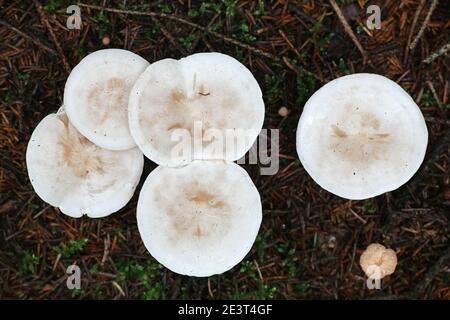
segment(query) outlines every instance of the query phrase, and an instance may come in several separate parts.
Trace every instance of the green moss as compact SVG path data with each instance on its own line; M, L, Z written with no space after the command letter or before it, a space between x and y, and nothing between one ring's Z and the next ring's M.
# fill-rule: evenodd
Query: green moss
M238 287L230 296L231 299L251 299L260 300L273 299L278 291L278 287L262 282L259 277L254 261L245 261L240 264L239 272L252 280L246 284L250 284L243 289Z
M86 245L89 239L83 238L76 240L71 240L67 243L62 243L54 247L53 246L53 251L57 254L61 255L62 258L68 258L72 256L77 253L81 253L85 248Z
M63 10L65 11L68 6L70 5L69 1L63 0L49 0L43 7L44 11L54 14L56 11Z
M161 282L161 279L163 275L163 266L153 260L142 264L136 262L120 261L116 264L117 269L116 280L117 282L128 281L137 282L143 286L145 290L142 297L145 299L165 299L165 290Z
M37 273L37 268L39 264L39 259L34 253L30 253L28 250L24 250L21 256L19 264L19 272L24 275L36 275Z
M300 71L297 76L296 81L297 92L297 96L296 100L297 104L303 106L312 94L313 94L316 87L316 79L312 77L305 74L300 67Z

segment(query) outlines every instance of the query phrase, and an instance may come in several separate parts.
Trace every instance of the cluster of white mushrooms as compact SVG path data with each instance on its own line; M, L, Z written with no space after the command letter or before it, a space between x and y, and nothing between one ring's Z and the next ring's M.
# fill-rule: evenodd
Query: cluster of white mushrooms
M233 162L245 155L256 139L263 125L265 109L260 88L250 71L235 59L219 53L200 53L178 60L166 59L150 64L144 59L128 50L107 49L94 52L86 57L73 69L66 82L63 105L58 112L43 119L33 132L27 150L26 159L30 180L37 194L46 202L72 217L104 217L119 210L131 199L142 174L144 161L143 154L159 165L147 178L140 193L137 208L138 228L146 248L161 263L174 272L195 276L206 276L222 273L240 262L249 251L257 235L262 220L262 208L259 193L245 170ZM233 138L243 138L242 143L227 143L223 139L230 131ZM180 145L178 138L188 138Z
M174 272L195 276L206 276L223 273L239 263L249 251L257 235L262 220L262 208L259 193L245 170L233 162L245 155L255 141L263 125L265 109L260 88L250 71L232 57L218 53L198 53L179 60L165 59L151 64L133 52L117 49L95 51L83 59L69 75L64 92L64 102L59 111L44 118L33 132L27 150L26 158L29 176L36 193L46 202L72 217L104 217L121 209L133 196L143 170L144 155L159 165L147 178L141 190L137 206L137 221L140 234L147 249L161 263ZM413 99L396 83L382 76L371 74L354 74L331 81L316 92L305 105L297 130L297 150L304 168L321 187L339 196L349 199L366 199L396 189L410 179L422 163L426 150L428 135L424 119ZM360 258L364 271L371 265L383 266L386 260L389 265L383 276L392 273L396 262L391 251L386 254L379 245ZM236 138L243 138L240 143L234 143Z

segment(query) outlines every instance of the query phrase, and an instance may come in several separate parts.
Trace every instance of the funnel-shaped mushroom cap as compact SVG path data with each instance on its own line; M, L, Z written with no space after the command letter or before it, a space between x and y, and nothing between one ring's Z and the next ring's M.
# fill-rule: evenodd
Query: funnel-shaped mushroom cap
M375 244L370 244L360 257L360 264L363 270L369 278L376 279L380 279L390 274L394 273L397 263L397 257L395 251L391 249L387 249L381 244L373 243Z
M260 227L262 216L262 209L259 193L245 170L233 163L202 161L195 161L181 168L159 167L150 173L144 184L140 194L137 209L137 219L139 231L145 245L153 257L172 271L182 274L200 277L223 273L239 263L250 250Z
M297 134L297 151L304 168L315 181L323 188L341 197L349 199L366 199L396 189L408 181L418 169L424 158L427 145L428 133L422 113L411 97L396 83L382 76L371 74L354 74L333 80L315 92L306 104L298 125Z
M148 158L161 165L176 166L182 165L196 159L224 159L230 161L238 160L249 150L262 128L264 117L264 104L259 86L252 74L246 67L232 57L218 53L198 53L179 60L165 59L152 64L137 80L130 94L129 109L130 130L138 146ZM181 132L190 136L190 141L182 153L173 152L186 140L177 134ZM232 144L234 138L237 142Z
M103 49L88 55L71 71L66 83L64 93L64 105L70 121L79 132L100 147L111 150L126 150L136 146L134 141L129 131L128 118L128 100L130 91L136 80L149 64L145 59L127 50L115 49Z
M135 148L124 151L112 151L100 148L79 134L69 122L64 112L60 111L56 114L50 114L41 121L35 129L28 144L26 155L26 160L29 177L34 189L41 199L53 206L58 207L63 213L72 217L80 217L84 214L96 218L105 216L115 212L122 208L131 198L139 181L143 168L143 156L139 149Z

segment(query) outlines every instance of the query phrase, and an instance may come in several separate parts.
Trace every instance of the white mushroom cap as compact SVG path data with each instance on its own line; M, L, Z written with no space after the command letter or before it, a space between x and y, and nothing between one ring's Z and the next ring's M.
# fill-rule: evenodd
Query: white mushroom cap
M90 54L84 58L71 72L66 83L64 93L64 105L70 121L80 133L102 148L113 150L126 150L136 146L134 141L129 131L128 118L128 100L130 91L138 76L148 67L149 63L141 57L127 50L115 49L103 49Z
M397 257L395 251L391 249L386 249L382 244L374 243L370 244L360 257L360 264L367 277L374 279L381 279L393 273L394 273L397 263Z
M122 208L131 198L139 181L143 168L143 156L139 149L135 148L124 151L112 151L100 148L79 134L69 122L63 110L55 114L50 114L41 121L33 132L28 145L26 155L26 161L30 180L34 189L41 199L53 206L58 207L65 214L72 217L80 217L84 214L94 218L103 217L115 212Z
M139 231L145 245L151 255L170 270L181 274L200 277L223 273L239 263L250 250L259 230L262 218L262 208L259 193L245 170L236 164L210 161L195 161L186 166L177 168L158 167L150 173L144 184L139 197L137 209L137 219Z
M196 159L221 159L232 161L239 159L249 150L261 130L264 119L264 104L259 86L252 74L246 67L232 57L218 53L198 53L179 60L164 59L149 66L136 82L130 94L129 109L130 130L138 146L148 158L161 165L176 166L182 165ZM176 129L182 129L192 137L191 151L175 158L172 153L179 141L173 139L172 134ZM214 130L225 136L227 130L243 139L241 144L231 147L226 146L226 139L216 139ZM194 133L196 123L200 125L199 134ZM194 144L203 146L203 150L193 148ZM223 144L225 148L215 147Z
M336 79L328 83L313 94L306 104L298 125L297 134L297 151L304 168L314 180L323 188L341 197L351 199L366 199L396 189L408 181L418 169L423 161L427 145L428 133L422 113L412 98L396 83L382 76L373 74L354 74Z

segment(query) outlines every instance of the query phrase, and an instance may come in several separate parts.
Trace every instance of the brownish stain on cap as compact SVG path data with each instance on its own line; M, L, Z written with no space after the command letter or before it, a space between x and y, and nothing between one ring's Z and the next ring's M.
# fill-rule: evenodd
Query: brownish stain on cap
M124 79L113 77L104 82L93 87L89 92L87 96L88 104L91 108L90 112L92 116L98 119L99 123L104 123L111 113L126 113L127 109L129 89Z
M61 149L61 156L63 160L74 173L77 177L86 177L88 174L93 172L104 173L106 164L104 162L95 152L97 148L86 138L82 136L68 123L63 122L68 118L65 116L60 118L65 126L65 131L60 137L58 143Z
M207 191L201 190L197 190L194 195L188 197L189 200L202 205L207 205L213 208L223 208L225 203L221 200L217 200L216 197Z
M196 179L190 181L173 188L175 191L170 193L170 196L161 190L155 190L153 198L159 209L166 214L172 226L172 231L167 235L171 242L177 242L184 238L202 238L211 236L212 231L225 234L229 228L229 223L228 212L231 208L226 203L217 196L215 191L208 190L204 184ZM168 179L167 183L170 185L173 183L178 183L178 180L174 180ZM173 189L169 185L168 189Z
M330 140L330 144L331 151L355 166L367 165L373 161L381 159L387 156L389 151L390 134L383 132L376 132L380 130L380 122L375 115L367 112L359 112L353 117L340 122L341 126L335 125L331 125L332 133ZM345 130L347 121L351 121L352 125L350 127L356 128L356 132L351 133L349 130Z
M186 100L186 97L184 93L181 89L177 88L173 88L170 95L171 99L171 103L172 102L176 105L178 105L182 103Z
M334 133L337 137L343 138L347 137L347 134L341 129L337 126L336 125L332 125L332 129Z

